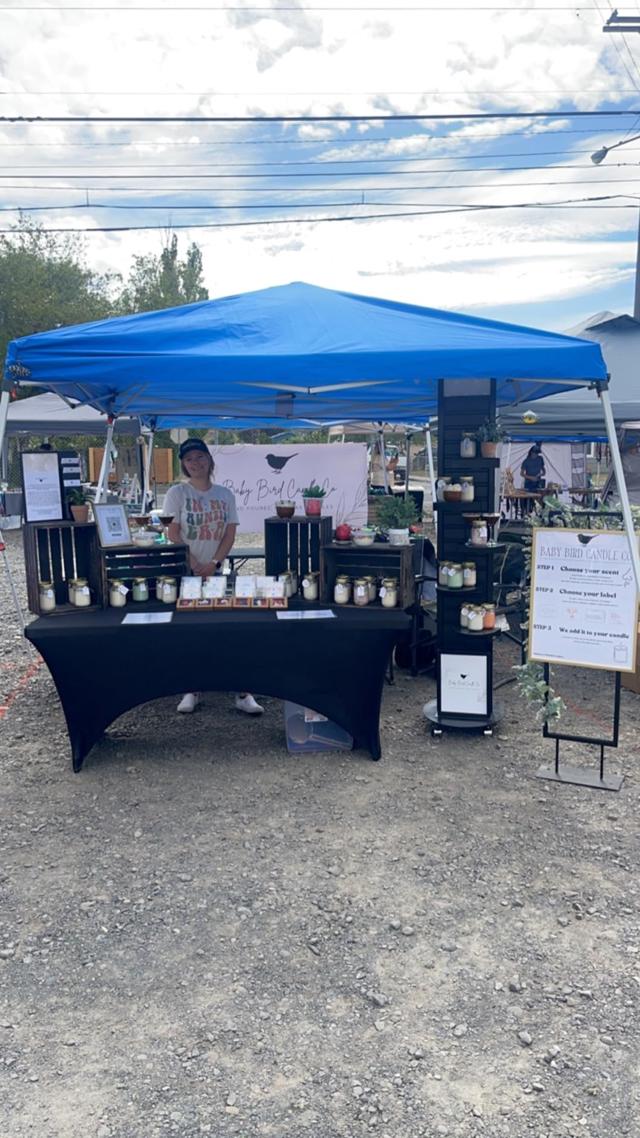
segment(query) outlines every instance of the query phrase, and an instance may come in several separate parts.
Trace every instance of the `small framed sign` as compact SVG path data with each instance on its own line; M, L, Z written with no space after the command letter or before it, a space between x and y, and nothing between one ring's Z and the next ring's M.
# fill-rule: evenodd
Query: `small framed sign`
M104 548L109 548L131 544L131 536L125 507L121 504L101 503L103 504L93 504L93 508L100 545Z
M59 521L64 518L64 513L60 459L57 451L35 451L33 452L22 452L21 457L25 522Z

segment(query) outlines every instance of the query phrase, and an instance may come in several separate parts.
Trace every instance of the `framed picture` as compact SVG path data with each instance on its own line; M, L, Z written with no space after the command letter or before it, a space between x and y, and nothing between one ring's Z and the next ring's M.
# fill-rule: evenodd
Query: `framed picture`
M132 544L128 520L124 505L118 503L114 504L103 503L92 505L95 518L100 545L105 548Z
M60 521L64 519L64 513L60 459L57 451L22 452L21 459L24 508L25 522Z

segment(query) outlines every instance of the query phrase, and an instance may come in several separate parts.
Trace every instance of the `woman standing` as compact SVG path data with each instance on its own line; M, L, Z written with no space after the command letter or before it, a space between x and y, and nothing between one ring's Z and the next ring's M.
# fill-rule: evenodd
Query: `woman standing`
M534 445L530 449L521 466L520 473L524 481L524 490L530 492L538 491L544 488L544 481L546 474L544 459L538 447Z
M238 523L238 517L234 495L228 488L212 483L214 464L207 445L200 438L190 438L181 444L179 452L182 471L188 481L173 486L168 490L162 510L174 519L168 527L168 535L171 542L188 544L191 573L198 576L210 576L220 572L225 558L233 547ZM244 692L235 696L235 707L246 714L259 715L264 710L250 693ZM176 710L182 713L192 713L200 700L200 692L184 694Z

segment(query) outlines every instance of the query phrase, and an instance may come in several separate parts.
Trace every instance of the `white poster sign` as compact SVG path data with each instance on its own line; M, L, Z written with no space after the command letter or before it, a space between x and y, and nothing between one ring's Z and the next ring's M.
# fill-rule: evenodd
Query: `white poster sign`
M488 711L487 689L488 663L486 655L473 655L442 653L440 659L440 709L443 714L456 714L485 717Z
M35 522L51 520L61 520L63 516L62 491L59 458L58 452L25 452L21 453L24 497L25 519L29 522Z
M276 516L275 504L281 500L295 500L297 516L304 513L302 490L313 482L327 490L322 507L322 513L333 518L334 526L342 522L355 526L367 524L367 456L366 443L280 445L273 443L267 445L242 444L210 447L215 464L214 481L228 488L234 493L240 521L239 528L242 533L262 533L264 518Z
M619 531L578 531L555 528L534 530L532 553L532 571L529 640L529 658L534 661L563 663L624 672L635 672L638 608L638 599L626 533Z

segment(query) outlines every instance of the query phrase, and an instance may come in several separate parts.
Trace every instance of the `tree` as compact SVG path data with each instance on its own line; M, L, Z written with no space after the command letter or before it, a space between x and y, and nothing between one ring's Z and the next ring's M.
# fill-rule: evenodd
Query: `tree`
M210 296L203 283L203 267L202 254L195 242L189 246L185 259L180 261L178 257L178 238L174 233L159 255L134 256L132 269L118 302L118 310L122 313L133 313L143 311L152 311L207 300Z
M83 241L74 235L44 233L40 226L21 215L10 235L0 235L0 360L4 360L7 346L12 339L57 327L99 319L112 314L111 289L114 277L98 274L85 265Z

